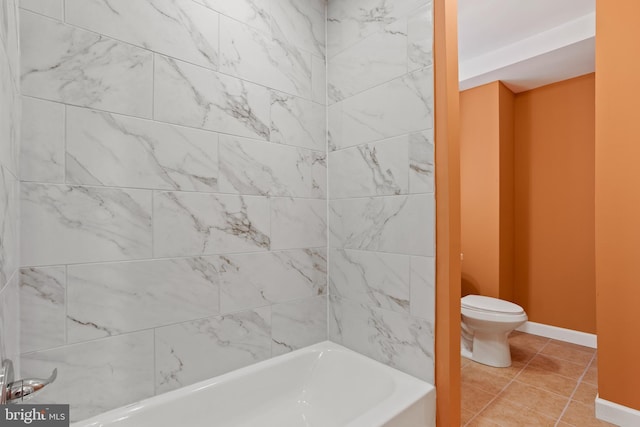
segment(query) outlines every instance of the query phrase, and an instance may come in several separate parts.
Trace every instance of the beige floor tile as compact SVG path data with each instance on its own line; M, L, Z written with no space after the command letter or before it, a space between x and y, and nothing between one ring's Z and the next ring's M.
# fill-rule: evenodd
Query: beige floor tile
M465 385L461 391L461 405L462 409L470 411L475 414L485 407L497 394L487 392L481 389L469 385Z
M585 364L578 364L565 360L544 355L540 353L533 358L529 363L529 367L537 368L559 375L576 380L577 381L585 372L587 365Z
M589 405L593 405L598 392L597 386L585 382L581 382L572 398L572 399L581 403Z
M591 348L554 340L552 340L543 348L540 353L546 355L565 360L585 366L592 360L595 350Z
M461 356L461 368L463 368L467 366L473 362L471 360Z
M525 407L529 408L555 419L559 418L568 401L568 397L564 397L555 393L537 387L514 381L499 396Z
M461 411L461 426L464 426L477 414L474 412L463 409Z
M561 421L574 426L583 427L590 427L611 426L613 425L595 418L595 408L594 404L586 405L576 401L572 401L566 411Z
M516 378L518 381L553 392L562 396L569 397L574 390L577 383L576 380L561 376L543 369L538 368L531 366L527 366Z
M500 425L496 423L486 419L479 418L477 417L472 420L468 423L466 427L501 427Z
M499 368L486 365L476 362L472 362L473 366L478 370L482 371L490 375L497 375L509 378L513 378L523 369L526 364L522 362L512 361L512 365L509 367L503 367Z
M522 333L516 331L511 334L509 338L510 346L524 351L536 353L540 351L550 340L549 338L542 337L535 335L530 334Z
M461 372L461 381L463 387L470 386L475 387L484 391L495 395L501 391L511 380L511 378L500 375L494 372L489 372L483 369L477 364L473 364L464 368Z
M585 374L582 380L584 382L598 386L598 374L597 363L594 361L589 367L585 373Z
M524 407L503 398L499 397L477 416L480 419L490 421L504 427L552 427L556 424L556 419L545 415L529 408Z

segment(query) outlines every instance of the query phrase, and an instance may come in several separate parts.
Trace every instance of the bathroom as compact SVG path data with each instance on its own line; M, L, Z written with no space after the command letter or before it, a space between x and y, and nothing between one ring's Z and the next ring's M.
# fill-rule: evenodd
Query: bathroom
M0 163L1 189L0 356L12 360L15 378L46 378L57 368L57 378L28 403L70 404L73 423L225 374L233 374L328 341L393 368L428 385L438 385L438 426L460 424L460 238L457 115L458 92L456 2L440 0L328 0L2 0L0 11ZM599 359L611 360L618 344L602 349L602 330L598 319ZM617 392L610 387L605 398L631 408L640 406ZM622 380L613 371L611 384Z

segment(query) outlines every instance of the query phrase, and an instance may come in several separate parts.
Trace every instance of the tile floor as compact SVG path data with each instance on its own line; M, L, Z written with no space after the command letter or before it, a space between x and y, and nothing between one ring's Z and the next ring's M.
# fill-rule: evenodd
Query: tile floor
M512 356L512 366L508 368L493 368L462 358L462 426L475 427L523 427L568 426L583 427L612 425L595 418L594 403L597 392L597 352L593 349L520 332L514 332L509 338Z

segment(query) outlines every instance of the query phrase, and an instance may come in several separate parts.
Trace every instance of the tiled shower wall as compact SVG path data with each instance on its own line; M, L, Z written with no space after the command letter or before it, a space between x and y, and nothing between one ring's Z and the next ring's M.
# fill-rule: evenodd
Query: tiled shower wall
M19 303L18 299L19 277L19 158L20 103L18 28L17 6L15 0L5 0L0 2L0 361L9 358L13 360L16 373L19 374Z
M435 278L433 133L432 4L430 0L329 0L327 33L329 148L329 249L330 339L380 361L433 383L434 349Z
M24 108L21 186L22 202L21 338L23 375L46 376L57 366L59 379L40 397L45 402L71 403L73 419L79 419L326 339L327 315L325 5L324 0L21 0L22 89Z

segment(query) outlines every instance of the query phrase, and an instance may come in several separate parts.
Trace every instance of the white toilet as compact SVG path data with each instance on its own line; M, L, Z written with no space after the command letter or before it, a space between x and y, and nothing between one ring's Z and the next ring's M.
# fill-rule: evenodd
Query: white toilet
M461 350L462 356L483 364L496 367L509 367L511 363L511 356L507 338L510 333L528 320L527 315L521 307L514 303L490 297L475 295L467 295L461 299L462 334L461 339Z

